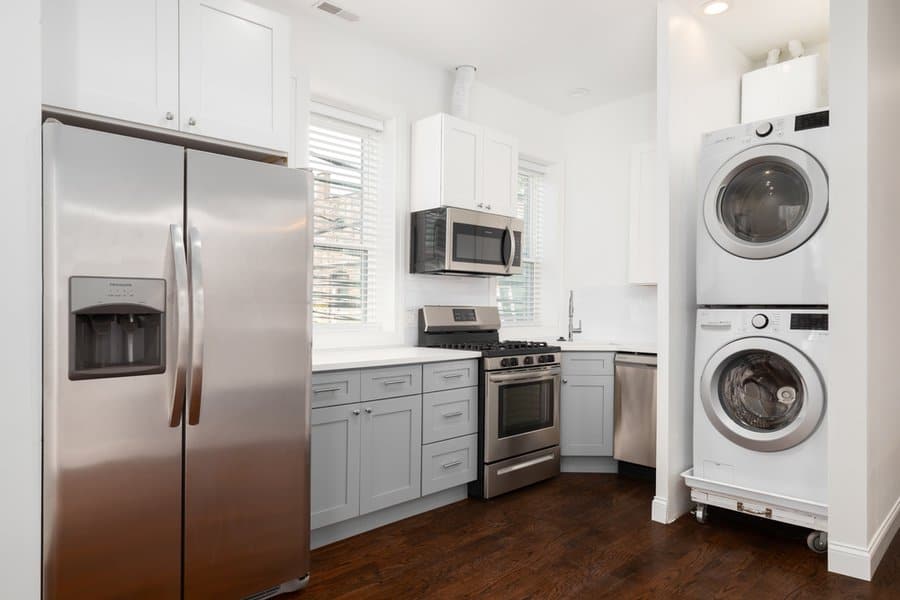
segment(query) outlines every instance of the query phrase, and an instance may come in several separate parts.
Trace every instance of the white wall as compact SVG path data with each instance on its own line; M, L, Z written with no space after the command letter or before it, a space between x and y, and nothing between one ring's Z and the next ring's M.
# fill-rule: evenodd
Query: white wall
M572 289L575 293L576 318L583 320L583 333L576 339L651 342L657 340L657 287L627 284L631 147L635 144L656 140L656 93L648 93L614 102L568 116L564 119L566 179L564 231L565 265L564 290Z
M284 3L271 0L268 5L293 15L296 59L294 67L302 88L305 77L312 95L354 108L370 111L395 120L397 129L394 177L395 218L398 254L397 269L401 274L397 283L399 326L395 334L382 336L375 341L380 345L395 343L415 344L416 339L416 310L424 304L496 304L494 279L414 275L408 274L409 198L409 126L415 120L448 109L453 75L450 71L352 35L352 27L340 21L330 22L308 16ZM555 164L549 180L547 226L555 228L558 224L557 212L560 205L564 150L560 116L476 81L471 98L471 120L517 136L522 155ZM558 236L552 233L545 237L547 289L561 289L562 252L557 250ZM546 331L556 331L558 299L550 293L545 299ZM305 155L306 107L298 101L298 155ZM347 344L347 339L320 337L314 341L318 347ZM529 331L503 331L507 336L545 333L545 327Z
M900 336L900 318L895 311L900 299L897 257L900 249L896 231L900 216L896 195L900 180L895 158L900 152L900 126L897 122L897 107L900 103L897 75L900 70L900 41L895 34L900 24L900 6L894 0L871 0L850 4L837 0L831 1L831 106L832 140L830 209L833 221L841 224L840 244L833 245L830 255L831 365L841 365L829 372L829 570L869 580L900 525L900 436L896 433L900 418L900 403L896 383L896 343Z
M726 41L709 31L676 0L660 0L658 13L657 64L658 123L657 127L660 198L663 208L659 228L658 344L659 348L656 496L653 505L653 520L670 523L690 508L689 492L679 474L692 465L693 350L696 308L695 241L698 200L694 177L703 132L739 123L740 77L750 66L749 60Z
M2 201L4 232L0 239L0 260L3 284L0 296L0 311L9 316L0 339L0 381L3 416L0 420L0 552L0 597L32 599L40 598L41 534L41 245L40 96L40 2L4 2L0 7L0 54L3 58L4 85L0 106L0 179L3 183Z

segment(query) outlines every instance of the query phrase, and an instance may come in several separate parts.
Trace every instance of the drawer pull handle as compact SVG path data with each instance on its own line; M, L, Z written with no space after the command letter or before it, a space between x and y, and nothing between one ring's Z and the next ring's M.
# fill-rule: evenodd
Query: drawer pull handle
M757 510L748 508L744 506L743 502L737 502L737 511L755 515L763 516L767 518L772 518L772 512L773 512L771 508L767 508L764 510Z
M335 387L320 388L314 389L313 392L316 393L323 393L341 391L343 388L343 386L333 386Z
M462 459L459 459L452 461L441 465L443 469L448 469L458 465L462 464Z
M499 469L497 472L497 476L504 475L543 463L554 460L555 456L554 454L549 454L537 458L526 461L522 463Z
M463 377L464 374L460 372L461 373L445 374L443 376L444 379L455 379Z
M407 382L407 379L403 378L405 379L398 379L383 381L383 385L390 385L403 384Z
M450 418L460 416L464 414L463 411L453 411L455 412L443 413L442 412L442 417L446 418Z

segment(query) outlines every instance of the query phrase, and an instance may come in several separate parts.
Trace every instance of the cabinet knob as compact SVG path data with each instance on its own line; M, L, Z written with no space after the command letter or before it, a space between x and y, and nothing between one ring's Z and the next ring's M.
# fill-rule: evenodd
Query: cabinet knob
M365 408L365 412L368 414L370 414L374 411L370 408Z
M479 208L483 208L484 206L484 204L482 203L478 203L477 206Z
M360 414L360 410L358 409L354 409L352 412L353 415L358 415Z
M196 126L197 123L195 118L193 117L189 117L188 120L188 125L191 126Z
M489 204L484 207L488 210L492 210L490 209L492 208L490 204Z
M564 384L568 383L568 379L562 379L562 383Z
M168 121L172 121L174 118L174 114L170 111L165 113L165 119Z

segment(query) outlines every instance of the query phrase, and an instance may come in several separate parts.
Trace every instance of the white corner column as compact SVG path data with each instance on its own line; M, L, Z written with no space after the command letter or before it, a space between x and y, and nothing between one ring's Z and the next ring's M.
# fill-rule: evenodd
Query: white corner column
M695 257L698 197L695 187L695 172L700 150L701 137L704 132L730 126L739 123L740 76L750 68L750 61L719 36L710 32L677 0L659 0L657 21L657 181L660 204L658 231L658 338L659 350L658 380L656 492L652 505L653 521L669 523L686 513L691 506L690 493L680 475L692 465L693 362L696 306Z
M2 597L27 599L40 599L41 583L41 256L41 66L40 1L0 3L0 56L4 57L4 84L0 107L0 179L3 183L2 203L4 230L0 238L0 260L3 281L0 308L6 317L0 342L0 384L3 416L0 420L0 479L3 483L0 499L0 562Z

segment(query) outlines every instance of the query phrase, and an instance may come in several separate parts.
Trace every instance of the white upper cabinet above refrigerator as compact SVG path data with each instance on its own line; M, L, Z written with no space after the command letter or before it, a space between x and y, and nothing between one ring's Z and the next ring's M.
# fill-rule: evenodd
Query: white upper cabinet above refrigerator
M290 119L290 22L287 17L241 0L43 0L43 56L44 106L108 118L282 152L288 151Z
M447 206L485 211L514 217L513 211L518 163L518 145L515 138L448 114L440 113L413 123L412 136L411 203L413 211Z
M43 0L42 32L43 42L43 103L51 107L62 108L170 129L177 129L179 104L178 87L178 45L179 11L178 0Z

